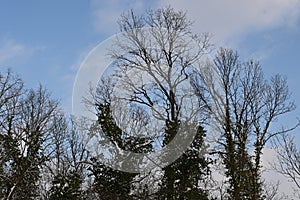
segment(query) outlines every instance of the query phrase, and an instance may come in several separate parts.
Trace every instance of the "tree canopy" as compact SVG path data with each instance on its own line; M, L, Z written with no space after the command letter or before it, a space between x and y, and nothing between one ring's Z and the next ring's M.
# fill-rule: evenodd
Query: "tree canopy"
M7 199L230 199L239 200L276 199L276 192L267 191L262 174L262 156L264 148L272 141L278 152L278 162L275 168L281 173L289 177L297 186L296 194L300 195L299 184L299 151L294 142L287 134L298 125L289 129L277 130L272 127L276 121L296 108L288 88L286 79L277 74L268 79L264 75L262 66L255 60L241 60L237 52L231 49L221 47L215 52L208 33L194 34L192 30L192 23L188 20L185 12L173 10L170 6L155 10L151 10L140 16L131 11L121 16L119 23L122 39L116 40L109 50L109 56L114 61L111 65L111 72L104 75L99 82L90 100L83 98L83 102L95 113L96 121L91 122L86 119L67 115L58 101L41 85L34 89L26 88L22 78L10 71L0 73L0 199ZM97 147L109 150L95 157L87 146L91 135L97 135L99 139ZM132 163L120 161L122 152L127 152L126 156L143 155L132 159ZM159 158L153 159L148 156L163 151ZM215 178L216 173L221 174L223 182ZM107 148L108 143L113 144L115 148ZM130 168L147 170L129 171ZM107 165L110 161L119 165Z

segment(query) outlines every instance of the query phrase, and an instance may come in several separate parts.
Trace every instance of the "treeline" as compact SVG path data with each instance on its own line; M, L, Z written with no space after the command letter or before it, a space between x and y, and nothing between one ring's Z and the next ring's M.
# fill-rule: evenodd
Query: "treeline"
M90 122L85 119L67 116L62 110L61 106L42 85L35 89L25 88L22 79L10 71L0 73L0 198L5 199L229 199L249 199L253 200L282 198L276 189L276 185L268 188L262 177L262 153L269 141L285 134L290 130L273 130L272 125L278 118L294 110L295 104L291 101L286 79L279 75L275 75L268 79L264 77L260 63L254 60L241 61L237 52L221 47L210 61L203 59L212 49L208 34L196 35L191 32L191 24L184 12L178 12L169 7L148 12L143 16L137 16L132 12L122 16L119 24L125 40L115 41L120 51L111 50L111 57L116 60L114 64L115 72L102 78L91 101L85 101L95 112L97 120ZM89 138L94 134L100 135L99 146L112 142L118 148L135 153L149 154L168 146L177 135L180 130L184 135L193 134L193 140L175 161L140 173L128 173L108 166L101 156L94 156L88 146ZM129 109L125 112L116 109L115 100L128 102ZM140 72L126 77L123 73L133 69ZM151 83L142 81L144 72L150 77ZM113 89L116 85L125 93L115 94ZM285 137L285 143L277 142L288 148L288 141ZM284 172L285 166L282 162L279 171ZM190 123L194 126L189 129L183 129ZM125 131L119 124L126 125ZM145 31L142 27L152 27ZM119 119L114 119L117 112ZM155 118L150 118L150 112ZM284 151L279 155L285 156ZM158 124L164 125L161 129ZM86 140L81 137L86 135Z

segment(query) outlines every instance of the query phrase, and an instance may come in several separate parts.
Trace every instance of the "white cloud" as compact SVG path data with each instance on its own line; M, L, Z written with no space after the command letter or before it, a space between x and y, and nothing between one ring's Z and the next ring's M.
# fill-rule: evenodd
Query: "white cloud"
M44 49L46 48L43 46L30 46L19 43L15 40L9 37L3 37L5 38L0 39L0 64L1 66L5 65L22 61L30 57L35 53Z
M20 56L25 53L25 46L17 43L13 40L11 39L7 39L7 38L0 41L0 64L6 63L7 62Z
M294 191L295 186L293 182L289 181L289 179L278 172L274 170L274 164L276 164L276 154L277 154L275 150L271 148L266 147L263 151L262 161L263 171L263 178L265 179L266 183L270 183L275 184L279 181L279 192L284 193L284 194L290 196L288 197L293 197Z
M242 38L252 33L257 33L278 28L294 28L300 16L300 0L212 0L161 0L156 2L152 7L160 7L170 5L177 10L187 11L187 17L194 22L195 32L211 32L214 36L214 42L218 45L230 45L230 47L237 45ZM119 17L123 12L127 12L131 9L140 14L146 10L148 5L145 4L145 1L136 1L138 0L128 1L116 0L106 1L92 0L91 7L92 6L94 26L96 31L109 35L117 33L118 29L117 21ZM281 182L280 191L291 195L293 191L292 189L293 185L283 176L272 170L266 170L263 175L266 180L274 183L279 180ZM275 153L272 149L265 148L263 158L263 165L265 169L270 169L269 163L274 161ZM272 49L266 48L254 53L253 57L263 59L271 54Z
M226 42L233 39L236 41L240 37L250 32L266 30L283 26L293 26L299 17L300 12L300 0L254 0L250 1L242 0L212 0L208 1L202 0L189 0L183 1L177 0L173 1L169 0L161 0L161 7L169 4L176 9L185 10L189 18L196 23L194 25L197 32L208 32L212 33L217 41Z
M233 48L242 49L240 45L242 41L248 34L271 30L278 28L297 28L297 24L300 14L300 0L253 0L251 1L245 0L188 0L184 1L180 0L159 0L153 1L131 0L114 0L108 1L96 0L92 0L91 5L94 29L98 32L107 36L114 34L119 32L117 21L122 13L126 12L132 9L139 14L143 14L148 9L162 7L170 5L176 10L180 10L187 11L187 18L194 22L194 32L198 33L207 32L211 33L213 37L212 43L218 46L226 46ZM262 51L266 51L270 53L273 50L268 47L264 47ZM268 55L258 55L259 58L269 56ZM256 52L254 56L259 53Z

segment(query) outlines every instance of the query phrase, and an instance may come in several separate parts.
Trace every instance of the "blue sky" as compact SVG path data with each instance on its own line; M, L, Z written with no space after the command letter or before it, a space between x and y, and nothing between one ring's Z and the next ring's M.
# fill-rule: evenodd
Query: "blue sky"
M81 62L91 49L106 38L118 32L117 18L124 12L133 9L138 13L142 13L147 9L156 8L170 4L173 8L185 10L190 20L194 21L194 31L199 33L204 32L210 32L214 36L212 41L216 47L221 46L229 47L238 50L242 58L252 58L260 60L267 76L277 73L282 74L287 77L293 98L297 104L300 100L300 91L298 87L300 80L299 76L300 70L300 38L300 0L258 0L250 1L230 0L222 1L218 0L206 1L202 0L172 1L165 0L155 1L126 1L118 0L106 1L102 0L80 1L67 0L63 1L47 1L29 0L25 1L3 0L0 7L0 68L2 72L9 67L23 78L27 86L35 87L40 83L46 86L56 98L61 100L67 112L71 112L71 103L72 89L76 74ZM289 118L291 122L296 121L296 117L300 117L300 109L298 108Z
M25 1L3 0L0 7L0 67L1 71L9 67L22 76L30 87L40 83L45 84L56 96L64 100L69 95L70 89L80 63L91 49L109 36L118 32L118 26L116 22L120 14L132 8L138 13L142 13L149 8L155 8L170 4L176 9L187 10L189 19L195 22L194 26L195 32L211 32L214 36L213 41L216 46L224 46L237 49L244 58L254 58L260 60L267 73L280 73L287 76L296 101L300 98L300 93L297 89L300 58L298 54L300 47L300 23L299 19L300 11L300 0L265 0L245 1L232 0L220 1L216 0L208 2L204 1L156 1L123 1L119 0L107 1L73 1L69 0L61 1L45 1L29 0Z
M80 0L76 1L70 0L60 1L56 0L48 1L28 0L24 1L8 0L1 0L0 5L0 71L4 72L8 67L22 77L28 87L37 87L39 83L43 84L52 92L53 96L61 100L67 112L71 112L72 88L79 65L91 49L106 38L118 32L117 20L121 13L133 9L138 13L143 13L146 9L164 6L169 4L176 9L187 11L189 19L194 21L194 31L199 33L204 32L211 32L214 36L212 41L216 47L221 46L229 47L238 50L242 58L254 58L260 61L267 76L279 73L287 77L292 96L298 106L295 112L282 120L283 124L291 124L296 122L296 118L300 116L300 36L300 0L254 0L250 1L242 0L188 0L184 1L176 0L137 1L121 0L93 0L89 1Z
M258 0L250 1L230 0L222 1L218 0L206 1L202 0L172 1L165 0L155 1L140 1L116 0L106 1L102 0L80 1L67 0L63 1L47 1L29 0L25 1L3 0L0 7L0 70L3 71L9 67L23 78L29 87L36 87L40 82L52 92L54 96L61 100L67 112L71 112L71 100L73 83L78 69L81 62L91 49L106 38L118 32L117 18L124 12L133 9L139 14L150 8L156 8L170 4L173 8L185 10L190 20L194 21L194 31L199 33L204 32L209 32L213 34L213 42L216 47L221 46L229 47L238 50L242 58L252 58L260 60L267 75L278 73L286 76L295 101L300 103L300 91L298 87L300 81L298 77L300 61L300 38L300 0ZM296 116L300 117L299 107L289 119L296 121Z

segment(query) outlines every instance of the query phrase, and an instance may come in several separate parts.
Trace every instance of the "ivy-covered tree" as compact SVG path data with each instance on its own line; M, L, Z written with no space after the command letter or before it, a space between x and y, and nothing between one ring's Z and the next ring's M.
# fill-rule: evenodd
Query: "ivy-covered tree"
M48 199L55 200L59 200L72 199L76 200L83 199L82 188L82 179L81 175L74 171L68 171L67 174L59 174L55 176L52 182L52 186L50 190L50 198Z
M0 159L1 166L0 185L1 189L0 197L7 199L34 199L39 196L38 189L38 181L41 175L40 170L42 166L48 158L45 150L47 141L55 124L54 116L60 113L58 102L52 99L47 91L41 86L34 90L33 89L27 90L23 88L23 81L8 70L7 74L0 74L0 88L1 92L0 97L1 101L0 112L0 128L1 150L2 155Z
M205 120L205 105L203 101L206 97L200 83L194 77L193 65L198 65L199 61L209 48L208 35L196 35L191 33L191 24L187 19L185 13L175 11L169 7L154 11L150 10L145 16L137 16L132 12L122 16L119 23L124 40L117 40L111 50L111 56L114 60L115 71L112 76L107 79L108 87L101 85L96 89L102 92L94 94L95 102L89 102L96 106L98 122L104 135L119 148L129 151L147 153L164 147L175 138L181 124L198 121L193 128L193 133L186 130L186 134L196 134L195 140L183 155L172 164L166 167L162 167L163 177L160 191L152 198L160 198L170 199L207 197L207 193L201 184L208 173L208 163L201 153L205 146L203 140L205 133L201 125ZM99 184L103 190L110 188L110 184L114 183L110 193L120 191L120 186L125 193L119 196L127 199L133 179L137 174L129 174L125 172L119 172L98 164L98 168L93 167L97 184L104 180L105 188L103 183ZM135 122L123 120L122 108L116 112L120 118L117 124L112 113L112 103L127 101L126 106L130 108L125 117L135 119L138 115L138 121L144 128L139 129L141 133L136 132ZM114 86L127 94L119 96L113 90ZM147 121L151 112L156 121ZM146 137L131 136L135 133L145 134ZM119 124L125 124L128 129L122 130ZM144 76L148 76L152 82L146 82ZM155 191L151 185L147 185L149 191ZM132 73L131 77L126 75L126 72ZM165 128L161 128L157 124L163 124ZM97 173L103 175L97 178ZM111 94L115 95L112 101ZM153 125L148 128L149 123Z
M205 132L201 126L199 126L198 131L192 143L182 156L174 162L163 169L164 173L161 184L158 194L159 199L208 199L208 191L203 188L206 179L208 179L210 172L208 166L209 163L207 158L203 151L205 151L203 138L205 137Z
M99 126L106 139L107 139L114 144L119 148L123 150L130 151L138 153L144 152L148 152L152 150L152 145L150 141L151 138L140 138L131 136L122 130L118 126L113 118L110 106L110 102L111 100L110 95L113 88L112 81L108 79L103 79L97 90L95 102L92 104L96 107L97 113L97 118L96 126ZM105 163L100 159L96 157L91 158L92 165L90 169L94 178L94 189L102 199L131 199L131 184L136 174L132 173L125 172L117 170L105 165Z
M263 150L270 139L277 135L285 133L285 130L281 131L272 130L271 127L278 117L290 112L295 108L294 103L289 100L290 95L286 80L278 74L271 77L270 80L265 79L259 62L252 60L245 62L241 62L237 53L230 49L221 48L215 56L213 66L203 76L210 92L215 106L211 110L215 119L215 125L220 133L218 140L219 148L219 154L223 161L225 168L225 174L228 179L229 186L227 191L230 199L264 199L261 175L261 163Z

